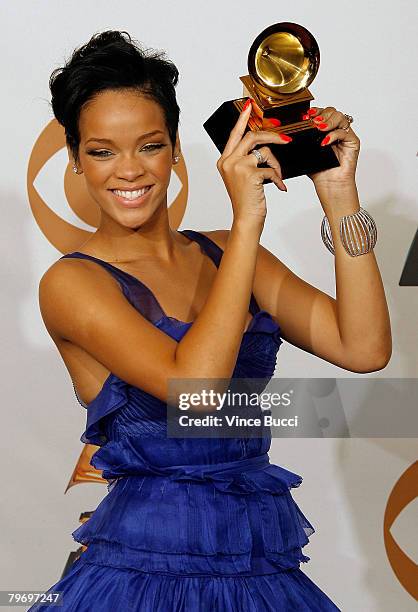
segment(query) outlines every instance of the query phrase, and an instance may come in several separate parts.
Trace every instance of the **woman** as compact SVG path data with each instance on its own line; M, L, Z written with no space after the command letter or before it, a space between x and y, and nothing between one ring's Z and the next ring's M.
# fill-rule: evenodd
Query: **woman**
M170 379L272 377L282 338L330 362L353 372L369 372L385 367L392 351L389 318L379 271L370 245L362 256L352 257L338 234L339 218L359 212L355 175L359 143L344 114L331 107L311 111L339 157L340 166L311 176L335 241L337 301L301 280L259 243L267 211L262 181L269 180L285 191L278 162L267 145L273 142L287 147L289 140L272 131L244 134L251 108L250 100L241 114L217 165L234 208L231 230L173 232L168 223L167 192L173 165L179 161L178 109L174 89L179 75L174 65L159 54L142 51L125 32L109 31L96 35L51 76L52 105L56 118L65 127L68 151L76 173L83 173L88 191L102 211L99 229L76 251L63 256L49 268L40 281L40 305L44 322L69 371L79 400L87 409L87 426L81 441L101 446L90 461L109 482L109 492L89 520L73 533L75 540L88 546L66 576L49 590L63 592L63 610L225 611L339 610L298 566L310 559L301 552L314 530L291 496L290 489L300 485L302 477L267 461L271 438L167 438L167 384Z

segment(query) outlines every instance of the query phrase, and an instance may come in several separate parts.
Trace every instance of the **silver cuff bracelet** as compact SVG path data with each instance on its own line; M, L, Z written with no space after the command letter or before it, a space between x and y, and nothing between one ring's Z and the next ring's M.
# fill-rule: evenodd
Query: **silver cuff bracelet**
M340 219L340 224L339 228L341 241L347 253L352 257L365 254L371 251L375 246L377 239L377 229L375 221L367 211L360 207L360 210L355 213L344 216ZM325 245L330 252L335 255L334 245L328 219L326 214L322 220L321 229L321 236Z

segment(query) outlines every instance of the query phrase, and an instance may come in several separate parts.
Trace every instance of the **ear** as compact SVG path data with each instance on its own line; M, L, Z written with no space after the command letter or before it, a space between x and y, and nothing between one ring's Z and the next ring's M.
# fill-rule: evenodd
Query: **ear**
M78 174L82 174L82 170L78 170L79 166L79 165L74 159L74 157L71 148L67 145L66 145L69 161L71 165L73 170ZM73 169L76 168L77 168L77 172Z

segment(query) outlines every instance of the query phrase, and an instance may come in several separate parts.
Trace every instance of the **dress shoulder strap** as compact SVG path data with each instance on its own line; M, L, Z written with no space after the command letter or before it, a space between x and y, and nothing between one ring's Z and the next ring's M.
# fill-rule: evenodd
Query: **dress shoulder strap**
M180 233L184 234L190 239L195 241L199 243L204 253L209 256L218 268L223 254L223 250L212 240L205 235L195 230L180 230Z
M212 260L218 269L223 253L223 249L217 245L214 241L207 236L195 230L189 230L181 230L180 232L193 240L197 241L200 245L202 249ZM252 315L254 315L261 310L253 293L251 293L250 304L249 309Z
M76 251L76 252L69 253L60 258L74 258L87 259L95 262L100 265L105 269L118 281L125 296L132 305L146 318L153 323L161 319L165 314L158 301L151 290L137 278L130 274L105 261L90 255Z

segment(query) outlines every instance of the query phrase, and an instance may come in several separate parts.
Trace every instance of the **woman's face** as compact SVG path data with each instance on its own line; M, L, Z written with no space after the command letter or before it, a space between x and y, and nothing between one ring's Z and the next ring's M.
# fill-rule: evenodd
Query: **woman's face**
M123 225L130 227L138 226L162 206L167 206L167 191L170 180L174 155L178 154L178 141L173 151L162 108L159 104L131 90L104 90L85 105L81 111L79 121L80 138L78 167L83 171L88 191L106 215Z

